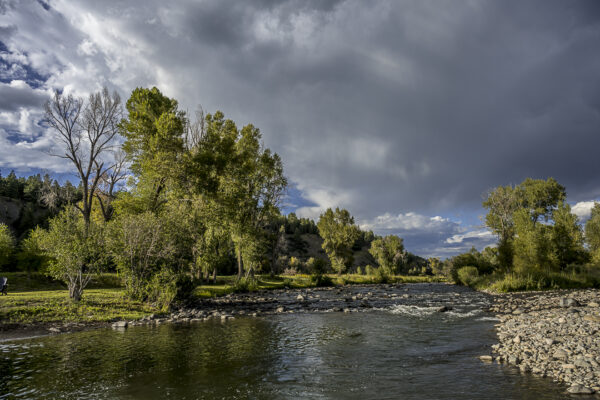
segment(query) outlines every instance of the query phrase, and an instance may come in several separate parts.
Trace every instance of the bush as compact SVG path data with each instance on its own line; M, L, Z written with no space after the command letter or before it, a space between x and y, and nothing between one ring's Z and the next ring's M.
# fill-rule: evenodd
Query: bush
M498 292L508 292L538 290L568 289L583 288L600 288L600 268L592 266L585 266L576 268L567 272L539 271L527 274L510 273L505 275L489 286L491 290Z
M11 263L11 261L15 246L15 241L7 225L0 223L0 270L4 269L4 267Z
M375 271L375 270L370 264L365 267L365 271L366 275L370 276L374 275Z
M458 281L456 283L468 286L472 286L476 281L479 275L477 268L472 266L467 266L460 268L457 272Z
M316 274L311 276L311 284L318 287L327 287L334 286L334 284L332 280L329 276L320 274Z
M287 268L283 271L283 275L289 276L293 276L297 274L298 271L294 268L290 267L288 268Z
M306 264L308 271L312 274L317 275L321 275L325 273L326 273L328 265L327 261L321 258L317 257L317 258L313 257L309 258Z
M363 275L362 267L360 266L358 266L356 272L359 275Z
M258 290L258 286L256 280L248 278L243 277L237 281L234 285L233 288L234 292L241 293L251 292L254 291Z
M391 282L391 278L387 270L388 269L382 268L384 267L374 268L374 281L377 283L389 283Z

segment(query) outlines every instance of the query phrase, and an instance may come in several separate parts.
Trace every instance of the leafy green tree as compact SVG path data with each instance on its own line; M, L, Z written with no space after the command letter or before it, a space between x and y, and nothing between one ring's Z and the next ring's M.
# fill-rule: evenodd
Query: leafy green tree
M12 256L15 248L15 241L11 232L7 225L0 223L0 269L6 267L11 261Z
M403 263L404 254L405 256L404 249L403 240L395 235L389 235L385 237L376 239L371 242L371 246L369 250L370 253L381 267L385 269L388 274L396 274Z
M40 246L40 239L44 232L43 228L37 227L28 232L27 236L23 239L19 245L19 250L17 257L19 268L26 271L28 275L35 271L41 271L46 264L48 260Z
M557 207L560 202L564 202L566 198L566 189L551 177L546 180L528 178L518 186L518 193L522 207L528 209L531 220L534 224L538 222L541 216L544 221L548 221L552 215L552 211Z
M87 224L79 212L72 206L68 206L55 217L49 221L49 227L47 231L43 230L37 231L35 235L39 246L49 259L47 271L48 275L67 284L70 298L75 301L79 301L82 297L85 288L93 276L101 271L105 263L105 255L103 226L91 222Z
M198 278L202 272L206 279L211 273L214 284L216 281L217 273L225 268L229 264L232 245L230 235L226 228L211 224L198 239L195 244L194 251L196 255L195 263L196 267L195 271Z
M514 236L514 226L513 215L520 207L520 202L517 190L511 186L499 186L488 193L487 197L483 203L483 207L488 210L485 220L486 225L498 236L498 255L499 261L502 267L507 270L511 269L513 256L512 243Z
M179 165L183 156L184 146L184 135L186 123L185 113L178 110L178 102L165 96L154 86L152 89L140 88L135 88L126 103L128 118L121 121L120 126L120 132L126 139L122 147L127 157L131 162L130 170L137 179L136 192L144 210L157 211L162 204L166 201L163 196L170 183L178 176Z
M585 227L585 239L589 247L593 262L600 264L600 203L595 202L593 207L591 213L590 219L586 222Z
M262 146L260 130L249 124L239 131L233 121L225 119L222 112L206 115L204 137L190 152L186 162L188 176L194 177L190 183L196 191L215 203L215 223L226 223L234 244L238 266L238 280L242 276L244 269L248 275L262 264L264 253L268 247L268 236L266 231L273 216L279 213L278 204L287 185L287 181L283 174L283 167L280 157Z
M347 210L337 208L334 212L330 207L321 215L317 225L320 235L323 239L322 247L327 254L334 270L340 275L347 267L351 266L353 260L352 247L354 243L358 238L360 234L358 227L354 223L354 219Z
M522 275L537 271L552 269L557 263L555 252L553 252L553 243L552 226L544 224L537 224L532 220L531 215L528 209L522 208L514 214L516 236L514 240L514 263L515 271Z
M585 260L585 256L584 241L582 229L578 222L578 217L572 213L569 205L565 203L560 202L557 208L552 211L552 218L553 222L552 229L552 242L553 248L559 268L564 270L569 264L580 263Z
M508 186L500 186L490 191L482 204L488 211L485 220L486 224L498 237L498 262L507 272L512 266L514 251L514 240L516 232L514 216L517 211L522 209L526 210L534 227L540 219L547 222L552 216L552 211L567 198L565 188L552 178L541 180L528 178L516 187Z

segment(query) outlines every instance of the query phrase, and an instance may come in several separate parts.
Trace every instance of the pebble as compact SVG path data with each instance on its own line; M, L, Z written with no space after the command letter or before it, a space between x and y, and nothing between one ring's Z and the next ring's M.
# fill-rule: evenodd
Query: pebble
M600 316L591 309L597 307L600 291L596 289L537 292L496 295L491 311L496 313L500 322L496 327L499 343L491 347L497 359L518 367L520 371L548 377L567 385L567 392L573 394L592 394L600 390Z

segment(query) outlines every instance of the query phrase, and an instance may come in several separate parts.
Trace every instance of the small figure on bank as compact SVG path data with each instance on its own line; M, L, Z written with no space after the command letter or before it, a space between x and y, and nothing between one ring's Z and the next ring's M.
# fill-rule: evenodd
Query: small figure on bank
M0 293L3 295L7 295L7 287L8 289L7 278L5 277L0 277Z

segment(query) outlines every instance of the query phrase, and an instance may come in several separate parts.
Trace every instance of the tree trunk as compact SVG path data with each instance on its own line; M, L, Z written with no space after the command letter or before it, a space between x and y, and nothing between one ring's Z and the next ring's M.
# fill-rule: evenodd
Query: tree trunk
M238 281L242 278L243 270L243 262L241 252L241 250L237 249L239 250L236 250L237 259L238 267L238 272L237 281Z
M216 268L213 268L212 276L213 284L216 284L217 271Z
M83 289L79 283L73 283L69 284L69 295L71 300L75 302L79 302L81 300L83 292Z

